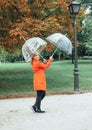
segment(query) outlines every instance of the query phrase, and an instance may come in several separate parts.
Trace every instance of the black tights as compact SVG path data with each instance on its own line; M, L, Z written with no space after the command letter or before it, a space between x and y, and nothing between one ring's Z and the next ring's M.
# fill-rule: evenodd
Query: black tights
M46 93L44 90L38 90L37 93L35 105L39 110L41 106L41 100L45 97Z

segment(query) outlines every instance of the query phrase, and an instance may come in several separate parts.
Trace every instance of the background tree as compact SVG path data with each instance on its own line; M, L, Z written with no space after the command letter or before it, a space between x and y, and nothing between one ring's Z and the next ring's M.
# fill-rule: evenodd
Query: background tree
M85 20L82 20L82 29L80 33L78 35L78 40L83 43L84 43L84 47L86 44L87 50L86 56L87 55L92 55L92 1L90 0L79 0L82 2L82 6L85 10L85 15L87 16L83 19Z
M74 31L73 24L73 19L69 12L68 7L68 6L72 0L51 0L53 1L45 0L5 0L1 0L0 3L0 26L1 24L0 31L0 47L2 47L6 49L8 51L12 52L21 50L21 46L25 43L23 42L29 38L36 36L44 38L51 34L56 32L60 32L67 35L71 40L72 42L73 40ZM78 15L77 24L78 31L79 31L83 28L81 28L80 19L81 19L83 14L83 10L81 10L80 13L80 15ZM49 47L49 51L50 50L53 48Z
M29 37L30 31L30 27L33 26L33 22L35 25L36 21L37 20L32 19L31 16L31 11L28 6L27 1L28 0L3 0L5 1L0 1L0 23L1 27L0 32L0 44L2 48L3 46L6 50L11 51L15 51L21 47L22 44L23 46L23 41L27 39ZM35 20L35 24L34 22Z

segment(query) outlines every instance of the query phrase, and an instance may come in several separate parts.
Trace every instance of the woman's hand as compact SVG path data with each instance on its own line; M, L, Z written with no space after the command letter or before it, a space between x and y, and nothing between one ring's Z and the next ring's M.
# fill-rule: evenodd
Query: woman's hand
M53 56L50 56L49 60L50 58L51 62L53 60Z
M47 60L45 59L42 60L44 61L42 62L47 63Z

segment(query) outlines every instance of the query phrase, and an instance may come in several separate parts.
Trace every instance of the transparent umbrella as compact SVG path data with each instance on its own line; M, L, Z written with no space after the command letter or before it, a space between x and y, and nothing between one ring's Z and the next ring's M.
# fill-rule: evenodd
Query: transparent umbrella
M26 41L25 42L23 46L22 47L22 53L25 60L27 62L31 61L31 57L34 53L38 52L41 57L43 58L40 54L40 53L46 46L47 42L42 39L38 37L34 37L32 38L31 38Z
M67 53L68 54L72 54L72 44L70 40L64 35L60 33L55 33L51 35L46 38L48 41L57 47L53 54L54 56L54 54L57 50L58 49L59 49Z

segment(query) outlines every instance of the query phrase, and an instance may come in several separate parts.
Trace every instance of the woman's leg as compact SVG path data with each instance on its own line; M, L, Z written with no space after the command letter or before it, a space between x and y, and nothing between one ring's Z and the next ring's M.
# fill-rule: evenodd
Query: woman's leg
M37 112L38 109L40 109L41 101L41 96L40 98L41 92L42 91L36 91L37 95L36 93L36 99L35 104L32 106L32 110L35 112Z
M38 90L37 93L35 105L37 108L38 109L40 109L41 104L41 100L42 92L41 90Z
M41 101L46 95L46 93L43 89L41 95Z
M44 113L46 111L41 111L41 101L45 96L45 91L41 90L38 90L37 92L36 101L34 105L35 106L32 106L35 112Z

